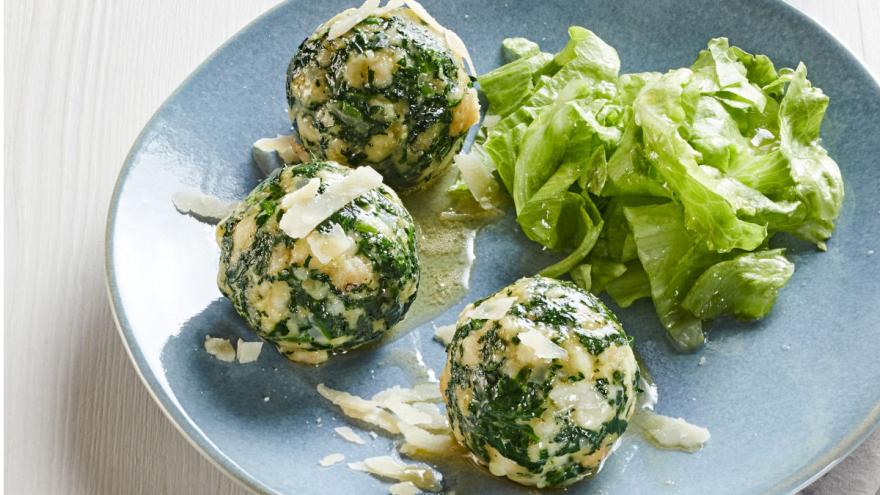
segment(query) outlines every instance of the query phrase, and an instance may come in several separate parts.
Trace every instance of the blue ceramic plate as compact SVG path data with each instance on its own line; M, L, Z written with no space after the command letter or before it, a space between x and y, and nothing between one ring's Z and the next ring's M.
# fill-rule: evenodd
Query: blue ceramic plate
M877 424L880 413L880 166L880 88L858 61L824 30L785 4L773 1L539 1L447 2L425 0L426 7L466 42L480 71L500 65L500 41L507 36L524 36L539 41L548 52L562 48L569 24L586 25L619 51L624 73L687 66L710 38L723 35L750 52L766 53L779 65L808 64L810 79L832 98L823 130L824 142L846 179L846 201L827 254L796 244L788 252L798 268L769 317L753 325L720 320L712 328L709 345L694 355L675 354L665 342L651 306L647 301L617 312L655 376L662 395L658 411L710 427L713 438L702 452L691 454L656 450L630 434L597 479L575 485L568 493L790 493L804 486L851 451ZM387 363L396 350L417 347L434 370L442 367L444 352L427 324L394 341L336 358L320 368L293 365L267 346L256 365L222 364L201 347L207 334L255 339L216 288L217 249L212 227L176 213L169 198L177 191L194 188L229 200L240 200L261 179L250 159L250 145L260 137L286 132L285 69L298 44L320 23L351 4L351 0L287 2L255 21L207 60L158 111L134 145L119 178L108 218L106 263L110 296L122 335L137 369L163 409L195 446L231 476L258 492L307 494L386 493L387 484L341 465L320 469L316 462L328 453L342 452L350 461L390 453L392 440L381 437L360 447L346 442L332 432L347 421L314 391L317 383L367 395L397 383L406 384L406 374ZM481 297L541 268L546 261L507 218L483 231L476 240L477 261L466 301ZM446 472L447 487L459 494L523 493L527 490L471 467ZM436 324L451 323L464 302L435 317Z

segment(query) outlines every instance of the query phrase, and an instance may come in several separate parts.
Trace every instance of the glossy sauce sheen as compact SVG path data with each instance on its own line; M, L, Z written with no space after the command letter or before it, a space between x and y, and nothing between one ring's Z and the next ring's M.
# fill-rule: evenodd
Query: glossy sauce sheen
M496 214L482 210L475 202L456 202L448 191L456 179L457 171L453 169L447 172L422 190L413 192L402 197L403 203L415 221L418 253L420 264L420 282L416 298L403 321L391 330L386 338L392 338L429 320L460 301L468 291L470 274L474 263L474 240L479 229L498 218Z

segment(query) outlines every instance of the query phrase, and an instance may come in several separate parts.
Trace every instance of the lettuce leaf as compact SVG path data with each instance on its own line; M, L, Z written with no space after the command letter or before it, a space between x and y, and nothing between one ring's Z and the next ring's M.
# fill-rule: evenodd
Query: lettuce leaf
M602 190L606 175L605 149L613 149L620 137L620 132L618 128L605 126L597 120L596 112L605 100L593 100L590 106L583 105L582 100L568 101L562 96L560 101L529 126L524 134L519 155L515 164L512 197L519 213L539 190L547 190L547 181L556 176L557 169L569 168L571 174L566 182L553 185L552 193L564 191L576 181L581 190L591 191ZM584 88L578 83L573 83L564 93Z
M642 205L654 202L651 198L629 197L615 197L608 202L603 213L605 225L593 253L594 257L607 259L619 263L624 263L638 258L632 233L624 215L624 207Z
M580 237L580 241L575 249L564 259L546 268L540 272L544 276L557 278L564 275L581 263L593 248L603 228L603 221L598 210L591 200L588 195L581 195L582 203L576 202L568 206L577 206L571 216L562 217L576 220L563 223L577 227L579 231L577 235ZM565 197L573 197L574 193L567 192Z
M537 79L553 60L553 55L539 52L534 54L521 58L478 77L478 81L488 100L494 114L504 117L518 108L523 101L531 94Z
M711 39L689 68L619 75L620 61L615 50L590 31L574 25L564 48L554 55L541 52L538 45L522 38L504 40L507 64L477 78L494 114L493 125L484 127L478 141L514 202L518 223L527 237L546 247L566 252L564 259L540 272L549 277L570 276L580 287L597 293L605 291L623 308L643 297L651 297L659 318L674 346L681 350L692 350L704 342L703 323L726 313L746 320L766 316L794 269L781 250L768 250L768 238L782 232L816 243L823 250L842 206L844 191L840 170L821 145L820 128L829 99L806 79L806 67L777 68L768 57L731 46L726 38Z
M820 89L814 88L806 78L806 67L801 63L794 73L779 109L780 135L780 149L789 162L789 169L794 182L793 195L806 205L806 218L802 225L793 230L797 235L824 248L824 241L830 237L841 208L844 194L843 180L836 162L828 156L826 151L820 144L820 128L829 100Z
M700 52L699 56L691 68L698 77L698 82L702 94L710 93L730 107L742 110L754 110L762 113L767 102L767 98L760 88L752 83L748 77L748 70L740 60L742 51L732 50L729 46L727 38L717 38L709 41L707 49Z
M502 41L502 49L505 62L509 63L521 58L526 58L540 53L540 48L538 44L525 38L519 37L515 37L513 38L507 38Z
M514 169L517 158L519 143L521 143L528 127L525 123L521 123L505 132L489 133L489 137L483 145L483 149L493 162L495 168L505 187L509 192L513 191Z
M591 264L585 263L576 266L576 267L570 270L569 274L574 283L584 290L589 291L591 290Z
M591 269L591 291L598 293L604 291L608 284L612 281L622 276L627 270L627 265L615 261L601 258L593 258L590 263Z
M570 38L566 46L542 72L534 84L534 89L522 103L518 109L500 120L490 133L489 140L495 135L504 133L522 123L528 124L532 122L544 107L553 104L561 92L573 81L579 80L592 87L596 95L611 97L617 92L616 82L620 65L619 59L615 50L590 31L578 26L573 26L568 29ZM486 92L487 100L492 95ZM595 57L585 61L584 57Z
M600 195L607 197L626 196L651 196L663 198L672 198L672 193L663 183L652 176L652 166L646 157L642 137L642 130L635 122L634 118L629 111L621 139L616 151L607 162L607 179Z
M641 126L647 153L658 173L675 193L675 199L683 205L687 229L697 232L710 250L721 252L728 252L734 249L752 250L761 245L767 234L766 227L745 221L737 217L734 207L719 193L714 180L699 167L699 153L680 135L679 126L684 125L687 117L683 99L688 98L683 88L691 81L692 74L689 70L681 69L667 74L645 86L634 102L635 120Z
M625 215L632 229L640 261L648 278L656 312L674 346L683 351L693 350L704 343L702 320L680 305L693 284L706 268L719 261L720 255L709 250L704 243L694 241L683 220L684 213L681 207L674 203L666 203L661 205L654 205L625 208Z
M746 75L749 82L760 87L765 91L777 81L779 75L772 61L766 55L760 54L754 55L744 51L737 46L729 47L730 51L743 66L746 70Z
M768 313L775 302L779 290L788 282L794 271L794 265L783 256L784 249L774 249L741 254L735 258L714 264L697 279L682 302L682 306L699 318L705 320L716 318L722 314L730 314L741 319L752 320L762 318Z
M606 286L606 291L620 307L624 308L628 307L637 300L642 298L651 297L651 289L650 282L644 269L638 260L626 264L626 270L622 275L611 281Z
M574 81L560 94L558 100L529 125L523 135L514 166L513 187L511 192L518 214L522 210L526 203L554 174L568 154L570 156L575 153L567 153L571 141L575 141L578 151L591 151L573 136L577 131L589 132L574 100L590 94L590 87L586 84ZM571 182L565 186L573 184L578 176L577 162L572 162L573 174ZM577 158L583 163L589 158L588 154Z

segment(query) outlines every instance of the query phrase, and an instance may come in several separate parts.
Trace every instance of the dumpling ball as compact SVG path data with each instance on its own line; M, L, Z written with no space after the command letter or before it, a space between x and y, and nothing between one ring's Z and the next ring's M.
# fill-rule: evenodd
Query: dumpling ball
M320 27L302 43L289 65L287 77L287 95L290 119L297 129L305 149L316 157L333 160L349 166L368 165L380 172L391 187L402 190L426 184L445 171L460 148L468 129L479 120L479 104L476 92L459 56L450 49L436 27L429 26L408 7L374 12L340 35L337 31L358 12L354 9L343 12Z
M597 298L570 283L542 277L522 278L491 296L467 306L457 320L455 334L447 350L447 362L440 381L454 437L496 476L505 476L521 484L540 487L565 486L598 472L635 410L639 369L628 339L617 319Z
M278 169L254 189L234 211L217 226L216 238L221 250L218 284L221 291L258 335L276 345L281 352L294 361L316 363L326 360L331 354L349 350L376 339L403 318L415 297L419 281L419 268L413 220L393 190L383 185L379 174L367 167L353 170L333 162L316 162Z

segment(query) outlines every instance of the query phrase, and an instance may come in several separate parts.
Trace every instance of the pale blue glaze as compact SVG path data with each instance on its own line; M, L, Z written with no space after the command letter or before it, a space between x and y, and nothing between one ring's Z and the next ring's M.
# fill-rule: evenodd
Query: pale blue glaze
M880 89L865 70L833 37L793 9L774 1L443 2L424 1L439 21L460 33L481 72L500 64L500 42L506 36L527 36L553 52L563 45L569 23L589 27L619 51L625 72L687 67L709 38L723 35L748 51L768 54L779 66L806 62L811 80L832 98L823 132L825 144L842 169L848 189L844 208L827 254L791 241L789 254L798 268L770 316L756 325L719 321L710 334L710 345L693 355L675 354L666 343L649 302L617 312L660 386L660 412L683 416L712 430L711 443L697 455L655 450L630 434L596 480L573 486L568 493L791 493L849 452L876 426L880 412L880 199ZM419 347L429 365L440 371L445 354L427 325L383 347L375 346L334 359L319 369L291 364L267 347L256 365L222 364L201 348L205 335L255 339L215 287L217 252L212 227L176 213L169 198L176 190L197 189L230 200L241 199L260 179L249 157L253 140L288 130L284 92L285 68L298 45L317 25L351 3L337 0L286 3L258 19L214 54L158 111L131 150L114 194L107 226L107 269L110 294L123 338L141 375L165 411L195 445L231 475L257 491L304 494L386 493L386 483L338 465L324 470L316 464L326 453L343 452L350 461L390 452L391 441L382 437L361 447L347 443L331 431L347 421L314 391L317 382L366 395L407 379L400 370L383 363L395 348ZM549 258L524 239L509 218L483 232L477 239L477 261L468 300L486 295L523 275L535 273ZM447 472L447 486L460 494L526 493L525 489L472 468ZM451 323L462 304L435 318L438 324Z

